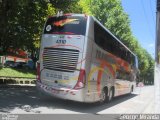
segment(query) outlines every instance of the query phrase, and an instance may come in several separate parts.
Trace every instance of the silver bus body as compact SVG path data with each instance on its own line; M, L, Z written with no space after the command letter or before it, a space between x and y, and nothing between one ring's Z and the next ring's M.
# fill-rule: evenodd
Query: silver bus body
M82 25L77 27L75 32L79 31L83 34L72 33L68 32L55 32L49 33L52 26L46 24L42 35L40 51L38 74L37 83L36 83L38 88L45 93L53 96L59 98L77 101L82 102L95 102L101 100L102 91L105 89L107 91L107 95L109 95L111 89L113 94L112 97L118 96L124 94L130 93L135 87L136 83L136 73L138 68L136 60L131 64L120 58L103 49L95 42L95 23L108 34L123 47L130 55L134 59L136 59L135 54L131 51L97 20L93 17L79 14L71 14L70 16L65 18L65 23L63 19L63 21L54 21L54 26L58 24L58 30L61 30L61 27L65 28L64 24L68 25L69 24L76 26L78 24L80 25L82 21L84 25L84 31ZM75 30L70 30L73 32Z

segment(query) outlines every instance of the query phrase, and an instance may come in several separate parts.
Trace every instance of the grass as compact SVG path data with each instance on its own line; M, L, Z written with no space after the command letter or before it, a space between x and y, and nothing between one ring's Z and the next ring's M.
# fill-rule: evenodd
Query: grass
M20 77L35 78L36 76L36 70L25 69L21 69L9 68L1 68L0 71L0 76L15 77Z

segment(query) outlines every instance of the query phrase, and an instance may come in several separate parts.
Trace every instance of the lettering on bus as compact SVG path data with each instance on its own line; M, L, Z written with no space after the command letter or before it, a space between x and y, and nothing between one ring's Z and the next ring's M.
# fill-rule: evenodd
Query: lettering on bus
M100 59L104 59L105 55L105 54L98 50L96 52L96 58Z
M46 73L46 77L51 78L63 80L69 80L69 76L64 75L66 76L59 75L55 73Z
M96 58L102 60L104 60L110 63L111 64L116 64L116 62L114 58L113 57L106 54L98 50L96 50Z
M57 40L56 43L61 44L66 44L66 40Z

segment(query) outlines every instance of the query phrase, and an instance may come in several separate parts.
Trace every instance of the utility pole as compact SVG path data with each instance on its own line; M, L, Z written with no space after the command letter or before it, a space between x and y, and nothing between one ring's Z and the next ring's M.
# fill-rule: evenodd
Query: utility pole
M156 55L155 53L155 59L157 64L160 64L160 0L157 0L157 6L156 19L156 50L155 48L156 52L155 50Z
M157 5L156 20L156 37L155 52L155 73L154 77L155 93L155 113L159 113L160 115L160 108L159 110L160 106L160 0L157 0Z

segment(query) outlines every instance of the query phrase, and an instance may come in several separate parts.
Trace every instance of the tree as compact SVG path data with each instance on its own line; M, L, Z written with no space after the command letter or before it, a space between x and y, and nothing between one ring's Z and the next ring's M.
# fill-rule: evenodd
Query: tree
M69 1L61 0L34 0L36 1L29 0L31 1L25 0L11 0L13 1L7 0L3 0L0 4L1 9L0 10L0 14L2 19L0 19L0 26L1 30L0 35L1 35L0 40L0 47L3 47L3 51L5 54L8 47L9 47L25 49L29 50L33 50L39 46L40 39L43 26L47 17L50 16L55 15L56 12L61 9L61 10L70 11L74 11L73 7L72 8L71 10L71 6L76 6L76 1L68 0Z
M150 81L153 81L153 73L154 63L152 58L149 54L145 49L141 47L137 40L132 34L132 32L130 26L130 21L128 16L124 11L120 0L80 0L78 4L82 7L82 11L90 15L94 15L100 22L116 36L127 46L134 52L135 52L138 57L139 61L140 77L142 79L147 81L149 80L151 84L152 83L154 83Z

